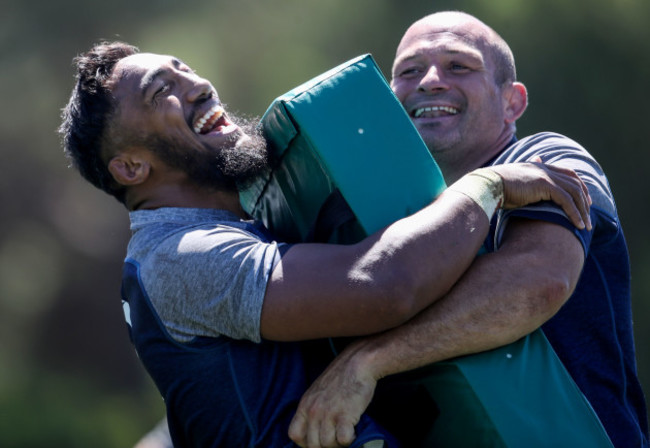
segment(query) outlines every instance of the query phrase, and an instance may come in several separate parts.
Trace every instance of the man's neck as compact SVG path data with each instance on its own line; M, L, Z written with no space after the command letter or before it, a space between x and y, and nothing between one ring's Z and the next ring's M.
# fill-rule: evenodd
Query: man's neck
M240 204L238 191L220 190L194 187L190 188L177 185L167 185L158 187L153 194L143 195L132 194L127 201L127 207L131 210L150 210L165 207L198 208L206 208L227 210L242 218L247 218L248 216Z
M445 179L446 184L450 185L467 173L484 166L498 155L514 141L514 133L503 134L495 144L489 147L470 150L465 156L458 157L459 152L453 150L447 151L450 157L448 160L445 156L438 155L436 159Z

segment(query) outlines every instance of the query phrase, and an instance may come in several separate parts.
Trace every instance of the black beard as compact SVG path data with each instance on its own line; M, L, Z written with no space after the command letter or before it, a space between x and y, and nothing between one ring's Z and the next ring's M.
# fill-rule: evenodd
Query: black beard
M167 165L183 170L193 182L200 187L233 191L246 188L263 174L269 170L269 164L265 141L258 126L259 119L236 117L229 113L232 122L237 123L250 138L242 141L236 146L238 137L233 137L231 144L220 149L216 154L212 151L206 152L204 147L199 151L194 151L190 154L186 151L177 149L184 147L175 142L156 137L149 137L147 144Z
M267 149L267 144L262 134L258 118L238 117L230 114L232 121L238 124L249 139L242 141L236 148L234 146L222 149L216 156L216 162L222 175L240 190L248 187L263 174L271 169Z

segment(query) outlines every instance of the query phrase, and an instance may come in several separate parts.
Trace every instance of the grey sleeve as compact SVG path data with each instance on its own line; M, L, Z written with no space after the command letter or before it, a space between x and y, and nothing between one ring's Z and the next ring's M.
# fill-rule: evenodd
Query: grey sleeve
M260 342L260 316L267 283L273 268L280 258L277 244L263 242L245 230L226 226L217 226L208 228L198 228L167 239L154 250L142 268L143 282L153 304L171 336L182 342L186 342L197 336L216 337L222 335L237 339L244 339Z

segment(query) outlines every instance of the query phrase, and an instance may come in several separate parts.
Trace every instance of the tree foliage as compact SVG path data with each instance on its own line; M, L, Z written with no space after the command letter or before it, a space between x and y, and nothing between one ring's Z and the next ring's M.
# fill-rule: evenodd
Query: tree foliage
M458 9L473 13L491 25L511 43L517 59L520 78L528 87L532 102L519 127L521 135L546 129L562 132L578 140L598 158L608 174L630 246L633 270L633 293L639 366L646 391L650 390L650 256L650 245L644 235L649 189L643 183L650 156L646 151L649 94L645 84L650 77L650 3L645 0L493 0L442 0L434 3L409 0L292 0L186 1L158 0L95 2L76 0L23 2L8 0L0 18L0 92L5 106L0 112L3 206L0 210L0 337L0 446L7 447L70 446L121 447L132 443L162 415L162 405L131 349L121 315L119 280L129 222L120 204L84 183L66 164L55 129L73 83L71 59L97 41L119 39L139 46L142 50L178 55L214 83L228 107L248 115L261 115L273 98L329 68L362 53L372 53L388 76L398 39L413 20L437 10Z

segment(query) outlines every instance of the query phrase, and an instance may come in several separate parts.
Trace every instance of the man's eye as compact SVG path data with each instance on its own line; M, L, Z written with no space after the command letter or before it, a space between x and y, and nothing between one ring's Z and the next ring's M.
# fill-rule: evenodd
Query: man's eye
M158 96L163 94L167 92L170 88L169 84L163 84L154 94L154 98L158 97Z
M466 71L470 69L465 65L457 63L454 63L450 65L452 71Z
M402 70L399 72L399 76L405 76L407 77L418 73L419 71L418 69L414 67L410 67Z

